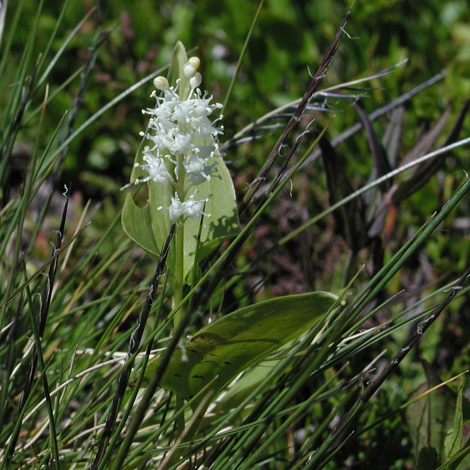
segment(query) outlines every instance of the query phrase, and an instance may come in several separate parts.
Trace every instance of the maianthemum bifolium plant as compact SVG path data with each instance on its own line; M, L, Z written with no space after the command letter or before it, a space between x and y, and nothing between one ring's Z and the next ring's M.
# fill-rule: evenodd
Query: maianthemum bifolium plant
M3 88L9 90L2 112L0 246L1 312L0 470L11 469L252 469L299 469L378 468L395 440L400 441L386 468L402 468L414 461L419 469L462 469L467 467L469 448L464 438L469 410L460 384L457 394L438 378L431 366L424 365L426 382L415 387L413 395L396 400L395 387L387 388L425 333L450 305L467 299L467 267L434 290L418 289L409 303L383 294L396 274L405 268L470 189L470 180L462 174L462 182L422 226L385 256L386 210L400 207L439 171L452 150L469 142L457 140L469 104L465 103L443 145L430 151L443 130L443 118L420 137L400 162L398 152L404 116L403 103L441 77L436 77L369 116L359 105L363 82L389 73L320 90L346 27L346 16L302 99L257 120L229 140L223 133L222 107L202 87L200 60L176 43L167 75L153 74L155 106L143 111L149 122L135 160L122 211L82 252L80 241L86 234L85 208L71 235L65 220L71 196L66 192L57 222L47 217L52 188L46 196L40 192L56 183L70 143L105 110L101 110L75 131L75 119L93 67L94 55L107 36L99 30L85 67L80 71L80 86L69 117L49 136L42 128L51 98L45 83L52 68L31 54L41 15L40 8L14 76L6 73L7 42L0 65ZM336 233L350 251L348 266L339 266L345 284L330 284L333 292L315 291L254 302L244 281L275 252L333 213ZM290 197L288 190L305 167L322 158L329 206L247 262L242 249L252 243L254 229L278 201ZM355 191L335 146L361 128L349 129L332 141L308 114L328 115L329 103L347 99L358 113L375 165L369 182ZM279 120L281 134L253 182L237 205L233 181L223 158L233 147L260 139L273 118ZM37 121L37 141L23 182L17 187L9 180L16 144L26 123ZM51 256L37 267L35 247L47 222L57 228ZM148 254L158 263L152 278L135 283L134 276ZM393 117L380 145L371 121L389 112ZM384 365L382 345L392 348L391 360ZM358 270L358 261L366 251L370 266ZM121 220L126 236L115 242ZM65 52L63 47L49 64L56 64ZM42 92L43 100L34 109L35 97ZM146 253L135 256L136 242ZM236 302L224 301L238 291ZM114 248L102 254L107 241ZM32 210L38 197L43 204Z

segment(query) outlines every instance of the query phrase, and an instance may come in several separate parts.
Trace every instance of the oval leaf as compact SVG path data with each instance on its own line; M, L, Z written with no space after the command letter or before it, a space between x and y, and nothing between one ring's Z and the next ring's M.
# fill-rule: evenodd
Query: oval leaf
M290 341L309 331L332 307L338 298L334 295L326 292L315 292L307 294L287 296L266 301L236 311L205 327L179 350L175 351L161 382L163 387L174 391L189 400L213 380L210 388L217 393L240 373ZM155 358L147 367L145 374L146 381L153 374L159 364L159 358Z

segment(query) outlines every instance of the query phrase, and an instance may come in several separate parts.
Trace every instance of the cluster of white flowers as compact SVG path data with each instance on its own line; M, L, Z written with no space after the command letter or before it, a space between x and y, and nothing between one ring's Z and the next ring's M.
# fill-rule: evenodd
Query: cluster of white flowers
M168 207L170 219L172 222L176 222L182 215L184 215L192 219L197 219L203 215L209 217L211 215L203 212L204 206L208 199L203 199L196 202L195 197L196 191L195 194L191 195L187 201L181 202L177 194L171 196L171 205Z
M157 104L155 108L142 111L151 116L147 132L141 132L152 144L144 147L143 158L146 163L136 165L148 172L148 176L135 181L136 183L150 181L160 184L171 184L171 204L168 208L171 222L175 222L183 215L190 218L196 219L205 214L203 209L207 199L195 201L195 193L187 198L185 194L178 194L176 190L178 179L182 177L193 186L209 181L218 162L208 164L209 159L220 156L217 137L223 130L214 126L209 117L215 109L223 108L221 104L209 104L213 96L202 95L199 87L203 78L197 70L201 61L196 57L191 57L184 67L183 72L189 83L189 90L181 90L178 94L179 79L175 87L170 87L167 79L163 77L155 77L154 84L158 90L163 92L163 96L158 96L156 90L150 95L156 98ZM185 94L189 94L186 99L181 99ZM184 168L182 173L180 165Z

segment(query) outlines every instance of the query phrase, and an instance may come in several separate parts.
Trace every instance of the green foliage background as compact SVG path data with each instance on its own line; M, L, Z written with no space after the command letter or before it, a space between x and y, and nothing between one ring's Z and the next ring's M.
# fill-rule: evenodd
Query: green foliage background
M390 76L373 83L376 88L363 103L366 109L375 109L446 68L451 72L445 80L413 100L413 128L436 119L449 101L463 100L470 92L470 40L469 9L465 0L419 1L359 1L355 2L347 31L352 39L345 39L324 84L331 85L370 75L408 58L410 62ZM100 52L79 120L98 110L121 92L159 67L167 65L174 43L179 40L203 58L204 86L212 91L217 101L223 99L258 4L250 0L162 1L101 1L104 26L115 29ZM350 5L347 1L293 1L272 0L265 2L251 41L224 122L227 138L256 118L278 106L294 100L301 96L310 80L309 71L314 72L334 36L337 27ZM127 180L143 121L140 110L148 104L149 87L142 87L109 112L76 142L66 164L66 169L75 174L79 171L81 183L93 196L105 182L122 184ZM66 56L53 71L51 86L82 65L89 45L98 24L94 14L84 25ZM42 50L55 23L59 7L53 2L45 2L45 13L41 19L42 36L37 40L37 51ZM92 3L71 0L65 18L72 29L80 18L93 7ZM55 123L73 98L75 80L66 93L60 93L47 118ZM32 19L36 11L35 2L25 2L23 19L15 47L20 50L28 32L28 13ZM347 107L336 114L333 128L341 129L358 119ZM354 162L367 165L364 149L355 143ZM54 42L55 51L61 46L61 38ZM110 178L97 180L96 173ZM238 159L250 159L247 155L237 155Z
M450 116L437 143L442 144L466 98L470 95L470 8L466 0L356 0L339 50L325 80L324 87L366 77L408 59L407 64L396 69L392 74L373 81L359 103L370 113L445 69L448 76L408 101L399 156L403 156L424 132L451 106ZM98 5L103 25L110 33L99 52L77 120L77 127L126 89L167 64L177 39L203 59L203 87L213 92L215 101L223 102L258 4L250 0L152 1L103 1ZM302 96L351 3L345 1L315 0L306 1L266 0L252 37L223 120L226 140L261 115ZM61 178L61 185L71 182L78 213L88 199L98 202L91 227L83 234L82 253L100 237L121 210L125 194L118 189L127 184L145 120L140 109L154 104L149 98L151 86L147 83L113 107L72 141ZM439 320L416 351L403 364L396 381L386 384L378 394L368 418L370 422L394 408L396 401L404 402L411 391L425 379L419 359L427 359L444 380L452 377L468 365L470 328L468 306L463 298L452 304L446 316ZM450 216L424 249L411 260L387 287L386 295L414 285L438 286L467 267L470 251L470 204L467 198ZM272 238L282 237L328 205L326 182L319 160L294 179L292 195L286 192L283 201L273 207L240 255L238 268L256 257L257 249ZM405 202L385 230L385 259L389 258L458 187L469 168L467 148L457 149L440 172L419 192ZM305 263L297 247L308 246L309 287L337 292L341 288L348 249L334 232L332 220L320 222L294 246L287 245L286 260ZM337 460L352 453L358 457L357 469L379 468L373 461L381 452L381 443L387 443L389 455L381 468L401 468L410 461L411 443L402 417L396 417L368 434L359 443L346 444ZM116 234L97 249L98 256L76 273L78 281L99 266L107 292L119 289L123 297L150 272L149 259L135 255L109 286L105 276L115 276L117 267L102 262L125 238L119 225L113 228ZM257 300L306 290L301 281L266 263L259 278L269 278L261 290L255 292L256 277L227 291L225 299L219 299L222 313ZM262 139L228 150L226 159L240 198L262 165L280 131L276 129ZM88 18L49 78L50 92L54 92L74 71L82 67L101 20L95 12ZM373 160L363 131L337 148L343 155L348 176L356 189L367 183ZM358 115L346 100L331 101L332 112L318 115L318 123L329 124L328 135L333 138L358 121ZM71 107L78 88L78 77L56 96L46 110L44 134L52 136L64 112ZM9 25L15 4L25 10L14 42L12 56L20 56L37 10L36 2L11 2L5 25ZM95 3L71 0L66 12L65 29L53 43L50 60L80 19L93 8ZM56 23L58 12L57 2L45 1L35 49L42 52ZM32 120L21 131L18 141L31 150L35 142L37 121ZM391 357L409 333L405 330L394 333L384 345ZM103 297L102 286L90 282L87 297L90 303ZM363 360L370 361L372 353L369 349L357 356L349 369L357 373ZM41 260L49 248L43 234L43 246L36 244L33 254ZM83 339L84 347L96 345L95 332L91 330ZM373 125L378 136L383 137L386 117ZM116 338L115 350L125 350L126 336ZM79 334L65 324L59 332L63 336ZM469 136L470 121L465 119L461 136ZM20 180L25 166L19 161L14 166ZM0 93L0 106L5 105L6 97ZM130 322L121 324L121 331L128 329ZM111 306L122 300L119 293ZM365 283L365 274L356 282ZM36 96L38 106L44 97Z

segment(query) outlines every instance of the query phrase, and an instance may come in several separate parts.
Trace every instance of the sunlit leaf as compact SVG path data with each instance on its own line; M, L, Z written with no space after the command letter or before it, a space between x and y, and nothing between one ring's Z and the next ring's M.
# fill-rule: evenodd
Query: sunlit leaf
M335 295L325 292L316 292L307 294L287 296L270 300L240 309L205 327L180 349L175 352L161 382L162 386L178 393L188 400L213 380L211 389L218 391L226 385L235 377L252 365L283 346L289 341L302 335L315 325L331 308L338 299ZM159 357L148 364L145 375L147 381L159 365Z

